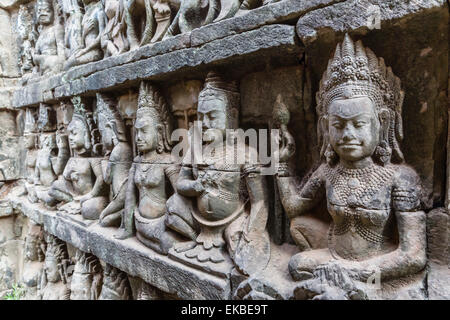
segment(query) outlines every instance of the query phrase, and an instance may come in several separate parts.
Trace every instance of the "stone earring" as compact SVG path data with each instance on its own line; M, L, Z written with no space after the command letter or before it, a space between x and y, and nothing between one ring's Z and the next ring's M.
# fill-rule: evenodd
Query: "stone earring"
M328 144L326 150L324 154L326 159L326 161L330 166L334 165L337 161L338 160L338 156L331 146L332 145Z
M391 149L386 141L381 141L379 145L376 148L374 154L375 160L376 160L381 164L384 166L390 162L392 154L392 149Z

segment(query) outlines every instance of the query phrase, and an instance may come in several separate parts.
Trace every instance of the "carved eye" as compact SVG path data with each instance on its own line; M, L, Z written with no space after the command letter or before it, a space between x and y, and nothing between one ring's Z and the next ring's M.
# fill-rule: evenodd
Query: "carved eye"
M355 127L358 128L365 126L367 123L366 121L358 121L355 123Z
M332 126L337 129L342 129L343 127L342 123L338 122L334 122L333 121Z

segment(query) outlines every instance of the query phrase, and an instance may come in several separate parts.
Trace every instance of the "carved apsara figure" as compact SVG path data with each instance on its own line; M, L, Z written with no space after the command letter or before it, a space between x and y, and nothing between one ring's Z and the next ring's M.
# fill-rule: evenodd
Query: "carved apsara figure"
M182 34L191 31L196 28L212 23L218 16L220 12L220 0L209 0L205 1L199 0L182 0L180 7L165 36L165 38L173 36L177 34Z
M50 206L54 206L55 202L48 194L49 189L52 184L58 177L62 173L70 155L68 143L66 135L59 133L55 133L56 127L56 112L49 106L41 103L39 110L38 128L40 132L40 148L37 154L34 176L34 181L36 197ZM57 147L57 155L55 151Z
M382 282L417 274L426 264L425 214L421 210L419 177L413 169L404 164L404 158L398 143L402 139L401 112L403 97L399 80L385 63L359 41L355 43L347 34L342 44L338 44L334 56L330 61L321 81L317 99L318 124L322 146L321 154L325 161L314 172L300 191L290 176L286 163L281 163L278 175L278 186L283 205L291 220L291 235L302 252L293 256L289 263L289 270L294 280L312 279L301 282L295 293L298 298L313 297L330 298L339 289L340 297L351 298L364 298L367 292L360 288L357 281L365 282L377 270ZM292 137L287 130L286 110L277 116L281 125L283 146L279 161L287 161L295 148ZM332 221L327 233L327 225L314 219L314 206L325 198ZM311 234L310 229L316 230L316 234ZM328 285L316 285L323 282Z
M107 19L107 23L101 38L101 45L105 57L113 56L128 51L130 46L127 37L127 25L125 19L125 0L102 0L102 1Z
M50 197L54 200L65 203L58 210L73 214L81 214L84 219L91 220L95 220L99 218L100 214L107 204L107 198L104 194L105 185L101 168L101 158L95 157L97 143L96 138L97 138L91 112L87 112L84 101L79 97L75 97L71 100L74 106L74 112L72 120L68 127L69 135L69 144L73 153L72 157L68 160L62 175L52 185L49 192Z
M260 173L259 157L256 150L246 145L243 139L226 139L226 129L237 129L239 101L240 96L235 82L225 80L218 74L210 72L205 81L205 85L199 96L198 105L198 119L202 124L203 133L200 140L195 139L195 130L191 137L190 146L184 158L176 186L177 196L170 199L167 204L169 214L167 223L170 227L193 241L176 244L171 255L177 259L223 276L230 269L229 255L239 270L246 274L250 274L264 268L268 263L270 247L268 235L265 229L268 216L267 192L264 178ZM236 158L243 158L242 163ZM228 254L224 251L227 245ZM197 235L197 227L201 232Z
M112 226L119 226L122 218L125 201L129 170L131 166L133 158L133 152L127 138L125 124L120 114L116 108L117 102L111 97L104 94L97 94L97 102L98 124L101 135L103 145L106 150L106 159L102 161L103 177L105 182L110 185L110 201L106 207L102 212L99 219L101 225L105 227Z
M52 235L48 235L46 240L47 244L47 249L45 255L44 269L38 290L39 297L43 300L69 300L70 294L70 289L68 283L68 268L70 264L66 244L62 241Z
M135 126L135 141L139 155L135 158L129 174L125 211L125 215L123 219L121 233L117 238L125 238L133 235L133 225L135 225L137 238L147 246L163 254L167 254L169 250L180 238L177 234L167 229L165 222L166 216L166 202L173 191L179 167L172 163L170 154L171 146L170 138L172 122L166 102L156 87L147 82L141 82Z
M105 265L103 276L103 284L99 300L132 300L131 288L127 274L112 266L108 264Z
M97 300L100 295L100 291L102 286L102 270L99 259L92 254L83 252L77 249L75 257L76 262L71 280L70 295L70 300Z
M52 73L56 73L61 71L65 59L64 44L64 29L62 25L61 19L54 9L52 0L38 0L36 6L36 11L39 35L36 41L35 48L33 55L33 61L36 68L36 72L41 75Z
M84 8L84 15L81 23L82 27L81 41L82 47L71 55L65 63L63 68L66 70L74 66L85 64L91 62L97 61L103 58L103 52L101 46L101 39L107 22L107 18L104 11L102 3L97 0L83 0Z
M28 232L25 241L25 256L21 282L23 283L26 290L24 300L34 300L38 299L37 290L42 274L44 268L45 248L44 234L43 233L42 227L29 220L28 227Z

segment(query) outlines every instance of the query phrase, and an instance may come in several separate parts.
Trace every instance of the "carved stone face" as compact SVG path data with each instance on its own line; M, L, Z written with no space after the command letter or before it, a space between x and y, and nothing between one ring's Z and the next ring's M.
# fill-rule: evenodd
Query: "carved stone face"
M74 150L80 150L85 147L86 131L85 125L84 124L80 119L74 118L71 122L68 127L69 135L69 144L73 151Z
M158 135L156 123L152 120L147 117L142 118L138 118L135 124L136 131L136 135L135 139L138 150L143 153L149 152L155 150L157 146L158 142Z
M375 111L375 107L372 101L367 97L358 97L349 99L335 100L329 105L329 133L331 146L342 160L354 162L369 157L374 153L375 149L379 143L379 139L380 123Z
M54 283L59 281L60 279L60 275L59 273L56 259L53 257L46 257L45 262L44 269L46 273L47 277L47 280Z
M203 139L204 142L210 142L214 140L214 137L217 137L221 135L224 140L226 131L229 127L228 121L226 113L226 102L220 96L216 97L200 98L199 100L197 112L198 117L198 121L202 121Z
M52 23L54 14L51 4L45 1L41 1L38 5L37 10L37 14L39 23L43 25L48 25Z

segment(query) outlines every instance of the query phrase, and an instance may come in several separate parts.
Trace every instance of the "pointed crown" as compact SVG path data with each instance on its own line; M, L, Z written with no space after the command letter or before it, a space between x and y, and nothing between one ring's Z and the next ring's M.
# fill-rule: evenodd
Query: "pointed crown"
M347 33L343 42L337 45L333 58L329 60L328 66L320 82L320 88L316 98L318 104L317 111L319 115L324 115L328 113L327 109L329 105L333 100L341 98L349 98L357 96L368 96L374 103L378 111L384 108L387 108L401 114L401 110L403 101L404 94L401 90L401 86L400 79L394 75L391 68L386 66L383 58L377 58L373 51L364 47L361 41L354 42Z

